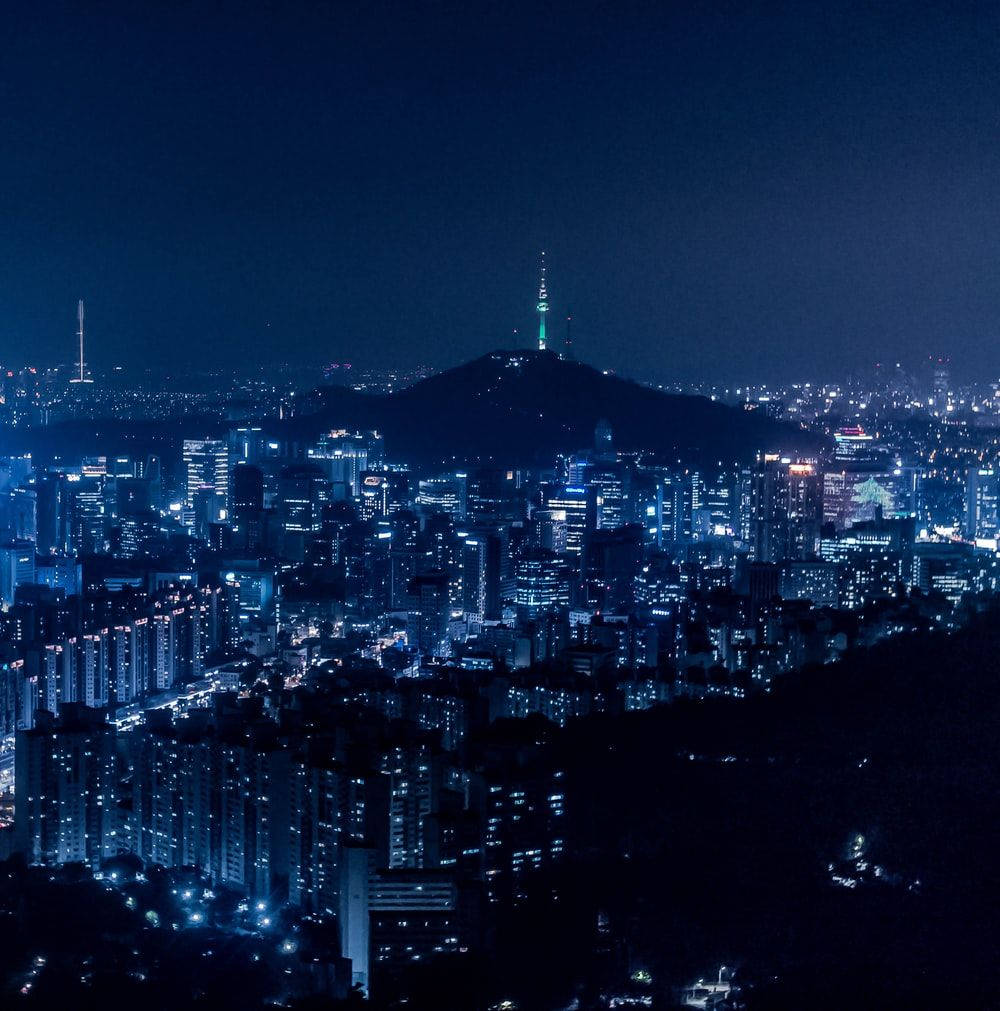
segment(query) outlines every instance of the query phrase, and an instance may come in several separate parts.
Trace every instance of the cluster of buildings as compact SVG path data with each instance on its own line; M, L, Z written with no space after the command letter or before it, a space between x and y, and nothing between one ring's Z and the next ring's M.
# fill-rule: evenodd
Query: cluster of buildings
M530 468L490 466L428 470L395 455L379 433L337 429L294 443L265 417L185 442L177 459L93 456L38 464L27 455L0 460L0 784L13 793L14 821L3 833L6 847L46 866L81 862L95 869L126 853L151 866L194 869L216 886L336 927L341 954L364 989L418 959L487 945L492 908L520 903L572 850L572 795L546 741L573 719L690 699L765 691L785 672L830 662L854 646L928 626L953 627L997 586L1000 468L985 444L966 445L959 500L934 492L942 476L940 427L919 451L895 436L892 424L855 413L832 431L828 449L796 459L760 451L755 460L692 467L616 446L611 424L598 423L591 445Z
M45 711L18 739L14 845L31 863L57 865L78 861L97 869L125 853L167 870L194 869L215 887L235 891L261 907L258 927L267 930L277 909L292 907L304 918L336 923L342 957L351 960L352 981L370 990L373 973L401 968L417 957L482 948L488 905L518 900L531 872L552 867L565 850L565 797L561 770L551 765L535 727L518 725L488 729L470 747L444 748L440 734L349 700L350 693L325 680L293 692L281 686L254 698L223 692L181 717L164 708L150 711L143 722L126 732L107 720L103 712L78 703L61 706L58 717ZM420 930L409 935L398 920L420 920Z

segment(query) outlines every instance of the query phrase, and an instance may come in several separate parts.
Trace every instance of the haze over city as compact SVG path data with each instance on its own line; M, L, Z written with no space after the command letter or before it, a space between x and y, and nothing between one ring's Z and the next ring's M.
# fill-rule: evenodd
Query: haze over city
M96 364L168 368L188 357L217 367L233 360L271 362L293 346L310 359L448 366L505 345L529 329L538 253L548 250L554 320L572 310L580 354L604 367L669 379L739 382L841 377L885 359L912 365L932 354L953 353L961 377L1000 373L998 285L997 11L986 5L854 5L815 3L736 7L635 4L150 4L139 19L130 5L111 3L93 9L52 3L9 11L0 75L3 115L0 360L59 359L72 345L76 299L87 300Z

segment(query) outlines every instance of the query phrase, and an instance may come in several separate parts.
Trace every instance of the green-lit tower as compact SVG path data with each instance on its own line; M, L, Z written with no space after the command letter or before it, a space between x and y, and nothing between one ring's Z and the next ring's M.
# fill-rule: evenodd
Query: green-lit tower
M545 351L547 347L546 328L546 314L549 308L547 297L545 255L544 250L541 255L541 270L537 309L539 316L538 350Z

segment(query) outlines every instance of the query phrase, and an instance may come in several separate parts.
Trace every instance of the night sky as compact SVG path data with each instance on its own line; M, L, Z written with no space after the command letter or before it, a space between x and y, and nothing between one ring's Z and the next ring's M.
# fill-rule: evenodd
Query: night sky
M1000 376L1000 10L994 5L682 4L224 4L200 3L7 7L0 48L0 360L49 364L72 357L76 298L86 298L92 355L97 366L300 359L447 365L533 336L538 250L548 251L553 335L571 306L579 356L635 376L736 379L836 378L880 360L916 365L931 352L951 352L958 375Z

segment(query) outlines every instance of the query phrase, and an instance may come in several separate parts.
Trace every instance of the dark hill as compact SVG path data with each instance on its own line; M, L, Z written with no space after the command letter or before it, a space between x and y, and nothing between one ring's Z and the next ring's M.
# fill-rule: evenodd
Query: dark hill
M553 454L590 447L598 420L609 420L617 449L645 450L667 459L694 465L717 460L731 461L748 460L759 450L781 452L814 451L820 446L815 437L795 427L699 397L667 394L599 371L585 364L563 361L551 352L499 350L387 396L372 396L337 387L318 389L306 399L306 413L293 421L291 427L304 438L331 427L376 428L383 431L390 456L427 464L475 463L526 464L551 460Z

